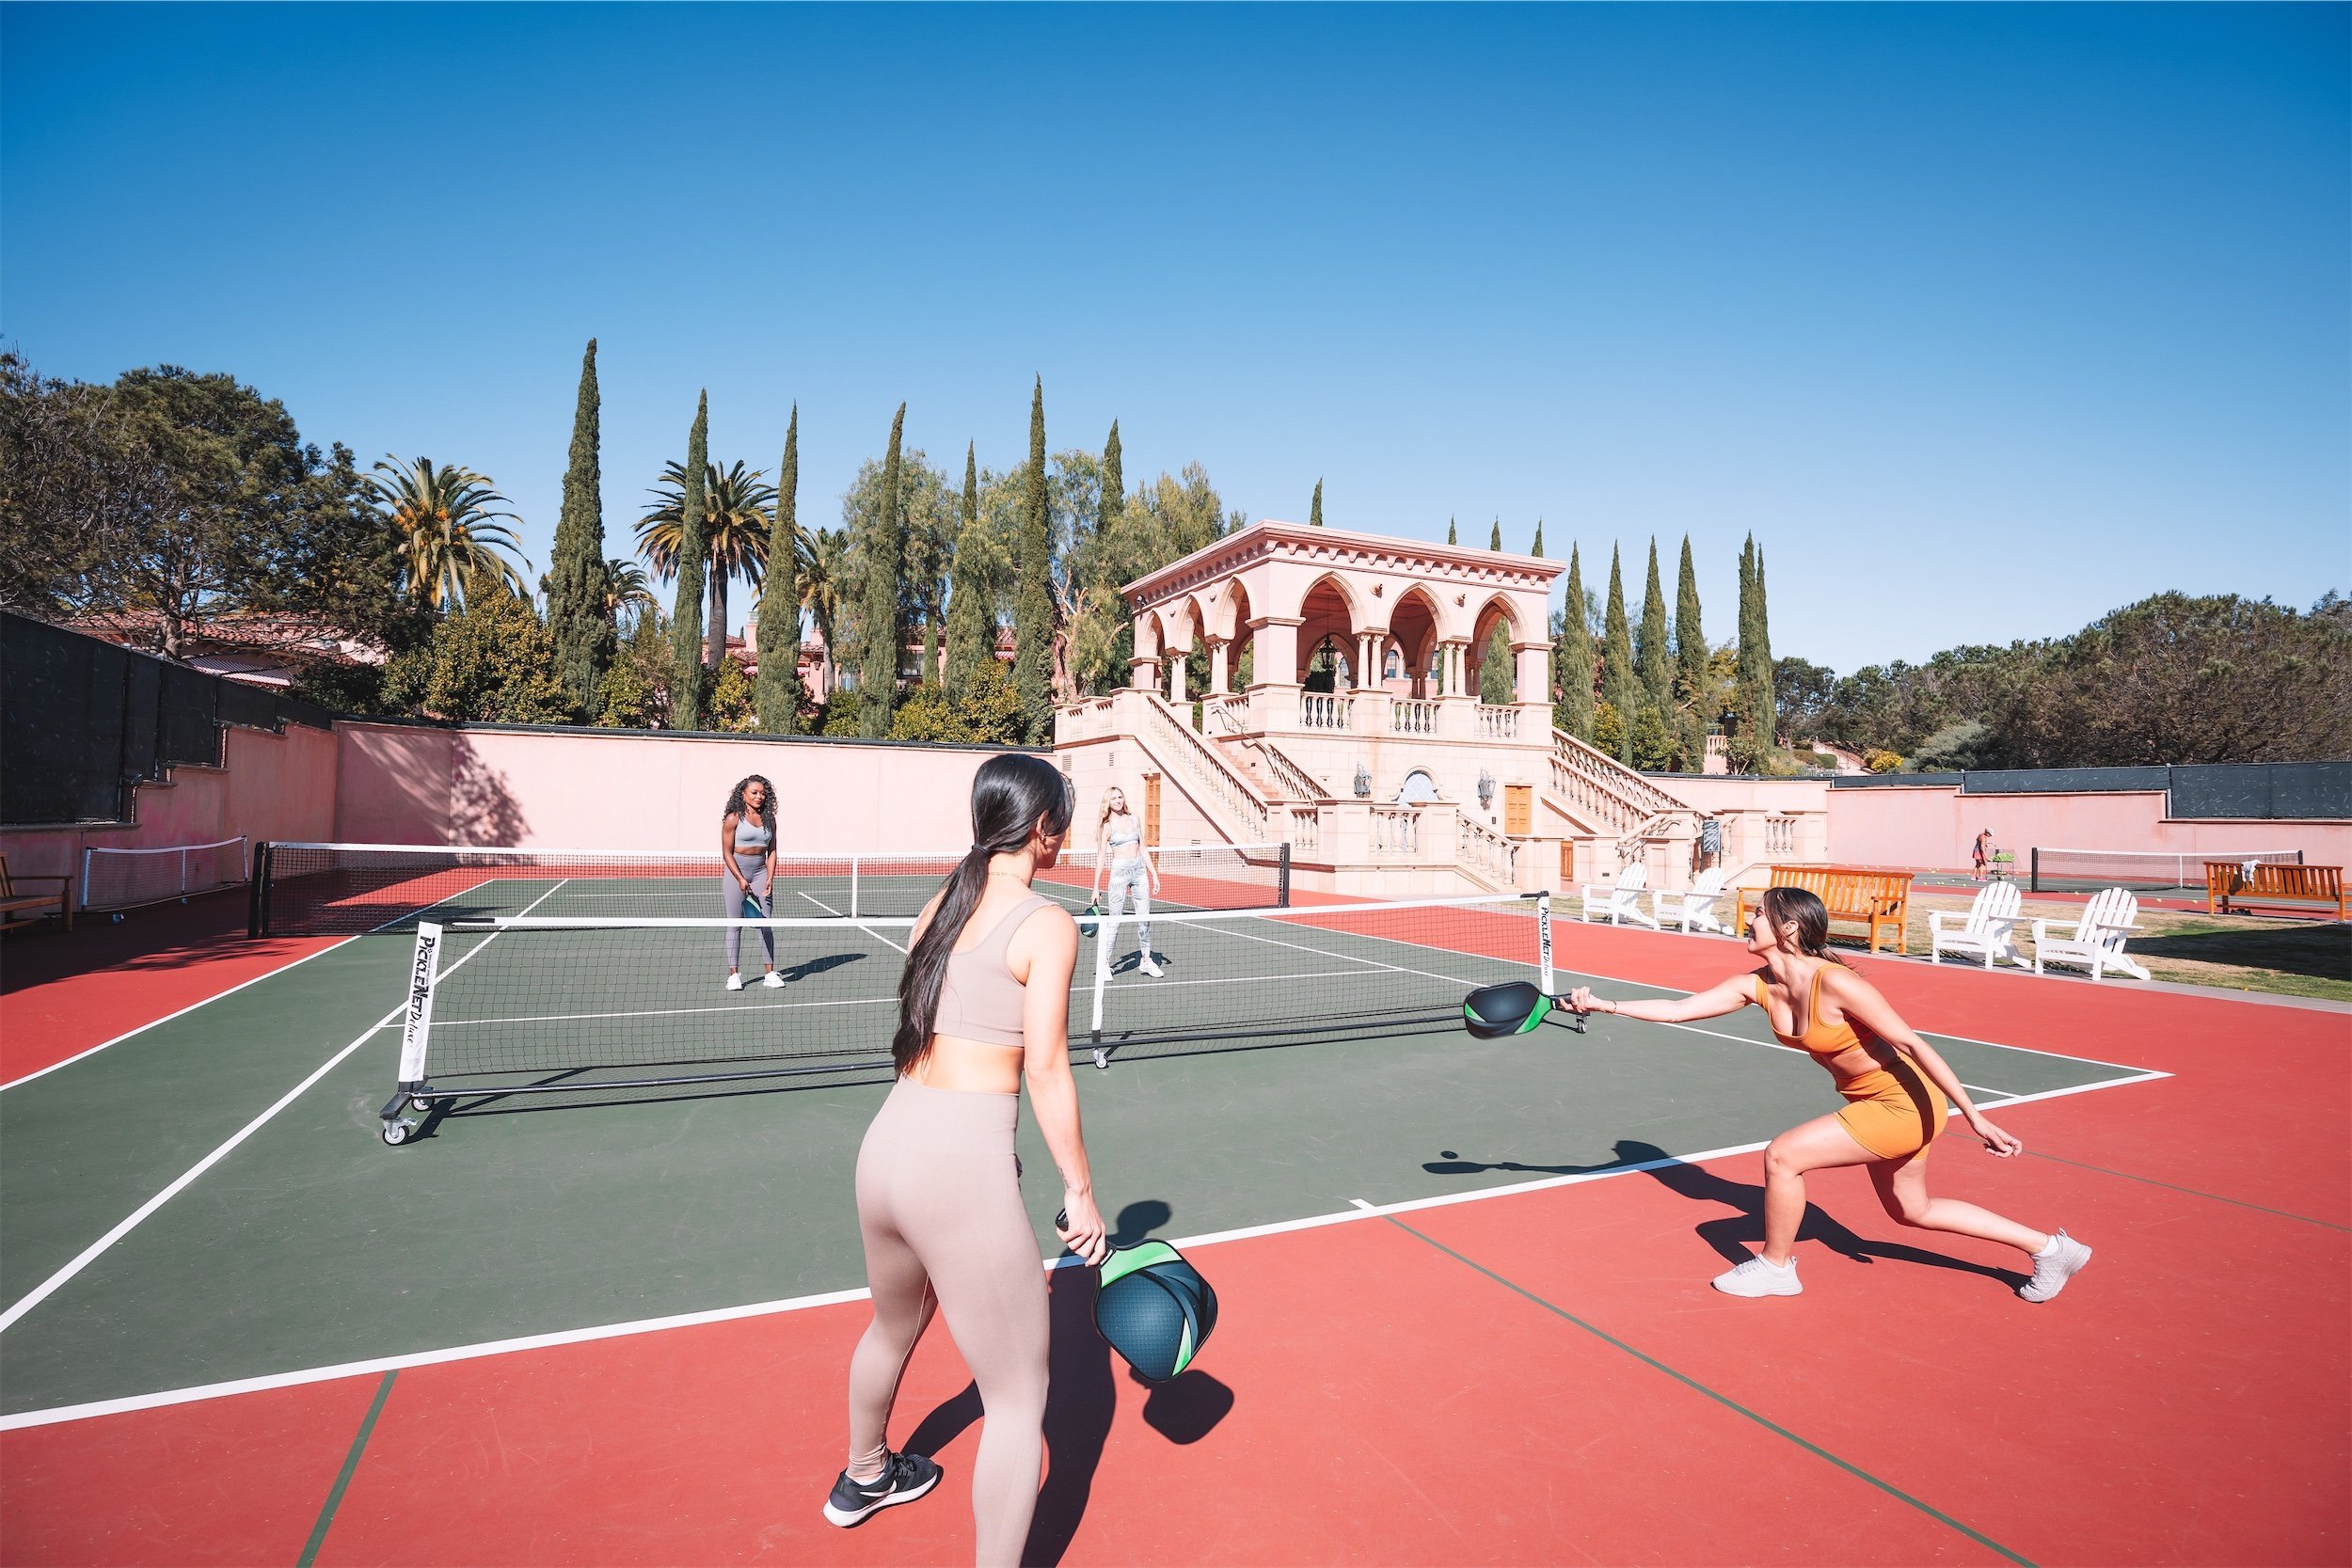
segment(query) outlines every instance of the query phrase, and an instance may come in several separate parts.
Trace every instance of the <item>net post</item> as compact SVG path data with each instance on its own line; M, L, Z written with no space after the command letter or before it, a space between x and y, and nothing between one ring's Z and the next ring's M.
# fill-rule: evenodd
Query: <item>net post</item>
M2029 849L2030 865L2029 874L2029 891L2037 893L2042 892L2040 863L2041 847L2034 847Z
M84 867L81 907L86 911L89 909L91 870L95 850L86 846L84 852Z
M408 999L403 1019L399 1078L402 1087L423 1083L438 953L443 937L442 926L421 921L418 926L408 991Z
M1555 980L1550 894L1547 891L1538 893L1535 896L1538 935L1540 987L1546 996L1553 995Z
M861 857L853 852L850 857L850 881L848 912L850 918L857 918L860 913L860 866Z
M252 850L250 880L248 890L248 939L258 939L265 933L267 920L266 893L271 847L268 840L256 840Z
M1110 976L1110 957L1115 939L1116 918L1107 914L1098 918L1096 925L1096 964L1090 1008L1089 1037L1096 1069L1107 1069L1107 1054L1101 1043L1105 997Z
M1292 841L1285 839L1279 845L1278 849L1277 907L1290 907L1291 900Z

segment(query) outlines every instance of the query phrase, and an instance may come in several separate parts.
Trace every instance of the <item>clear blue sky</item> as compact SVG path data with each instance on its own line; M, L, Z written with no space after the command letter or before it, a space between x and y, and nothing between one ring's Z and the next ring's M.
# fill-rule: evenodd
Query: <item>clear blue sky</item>
M155 361L230 372L288 404L309 438L476 467L516 501L533 564L547 563L582 342L601 339L607 536L617 555L662 459L681 453L698 388L711 392L714 454L774 469L791 401L803 410L803 519L835 522L841 491L905 399L910 439L939 460L1020 461L1032 373L1043 373L1052 445L1098 447L1118 417L1131 480L1196 459L1249 515L1303 518L1318 475L1333 525L1482 542L1494 516L1520 549L1539 515L1553 555L1580 540L1597 580L1622 540L1638 605L1641 550L1693 535L1710 633L1730 634L1738 541L1753 530L1768 553L1775 648L1841 669L1969 641L2060 633L2153 590L2232 591L2302 604L2352 581L2352 16L2344 6L878 8L5 7L0 22L0 330L46 372L95 380Z

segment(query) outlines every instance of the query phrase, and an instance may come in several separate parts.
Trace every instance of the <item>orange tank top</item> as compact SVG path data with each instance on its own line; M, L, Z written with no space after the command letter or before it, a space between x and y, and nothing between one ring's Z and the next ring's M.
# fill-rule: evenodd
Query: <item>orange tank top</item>
M1825 1025L1820 1018L1820 990L1825 965L1816 970L1809 990L1806 1027L1803 1035L1786 1035L1774 1028L1775 1037L1785 1044L1804 1050L1826 1067L1830 1059L1863 1043L1862 1037L1848 1019L1834 1025ZM1763 974L1754 976L1756 1000L1770 1021L1768 982Z

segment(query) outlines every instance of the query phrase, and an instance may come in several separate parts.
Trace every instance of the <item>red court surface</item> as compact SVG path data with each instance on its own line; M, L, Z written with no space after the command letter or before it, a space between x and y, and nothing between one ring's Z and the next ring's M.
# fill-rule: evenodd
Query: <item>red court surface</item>
M1082 1273L1057 1272L1049 1465L1030 1560L1073 1563L1941 1562L2323 1564L2352 1560L2352 1018L2339 1013L1859 959L1906 1013L1942 1031L2156 1069L2177 1076L1994 1111L2030 1152L1999 1162L1956 1133L1937 1154L1938 1189L2091 1241L2098 1261L2047 1307L2015 1300L2015 1253L1893 1225L1856 1169L1814 1178L1798 1299L1737 1302L1705 1284L1757 1235L1757 1156L1745 1154L1216 1243L1193 1252L1223 1301L1218 1332L1193 1373L1156 1392L1134 1382L1090 1332ZM10 1563L295 1562L398 1564L963 1561L978 1403L943 1327L912 1364L892 1441L938 1455L948 1476L935 1496L842 1533L817 1513L840 1456L844 1367L866 1309L857 1303L421 1367L0 1432L0 1558ZM1735 944L1564 925L1564 966L1688 988L1744 965Z

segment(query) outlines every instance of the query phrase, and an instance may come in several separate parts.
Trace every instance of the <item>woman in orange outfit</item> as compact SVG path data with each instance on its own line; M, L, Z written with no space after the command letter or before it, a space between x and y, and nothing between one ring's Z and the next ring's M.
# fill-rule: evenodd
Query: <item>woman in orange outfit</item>
M1885 1212L1904 1226L1958 1233L2015 1246L2032 1259L2032 1278L2018 1291L2027 1302L2047 1302L2090 1259L2092 1250L2065 1234L2039 1232L1970 1203L1929 1196L1926 1176L1927 1156L1954 1104L1990 1152L2005 1158L2022 1151L2022 1142L1983 1117L1944 1059L1905 1023L1876 988L1826 951L1827 911L1818 896L1798 888L1767 889L1749 926L1746 947L1764 966L1678 1000L1610 1002L1580 987L1569 999L1575 1008L1669 1023L1725 1015L1751 1004L1762 1007L1780 1044L1806 1052L1830 1072L1847 1106L1779 1134L1765 1150L1765 1238L1763 1251L1711 1281L1720 1291L1748 1297L1801 1293L1792 1249L1806 1203L1804 1177L1811 1169L1866 1164Z

